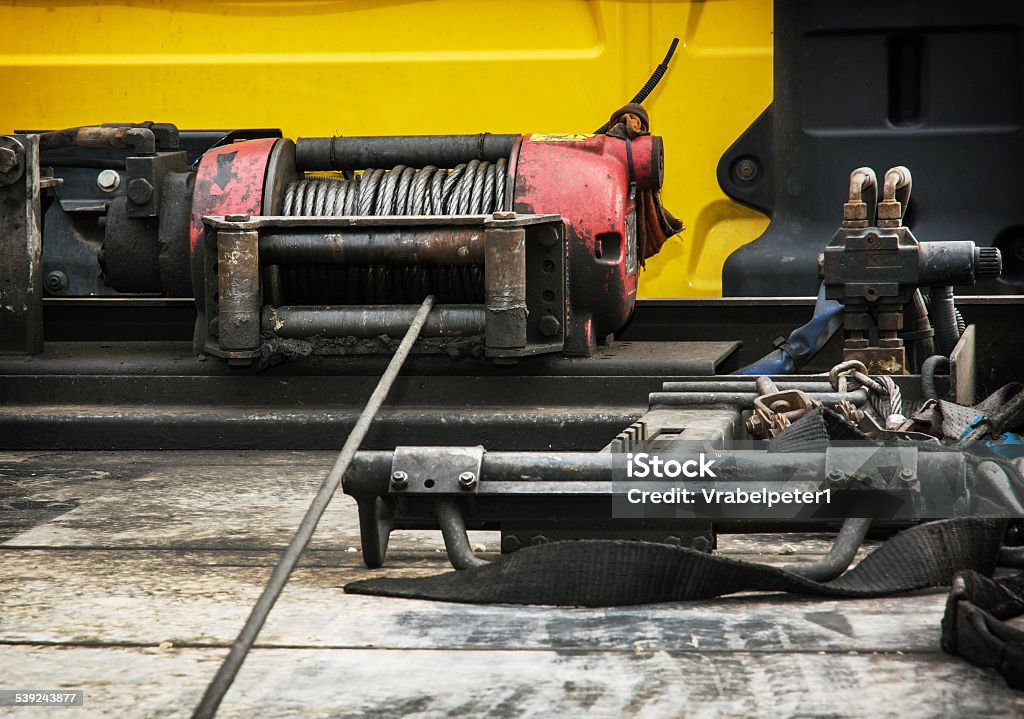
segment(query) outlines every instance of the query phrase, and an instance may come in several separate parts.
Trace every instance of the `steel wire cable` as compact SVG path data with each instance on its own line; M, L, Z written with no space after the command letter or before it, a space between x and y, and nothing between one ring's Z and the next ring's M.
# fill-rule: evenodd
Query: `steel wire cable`
M286 216L365 216L410 215L414 216L491 214L505 207L507 160L501 159L494 163L475 160L449 169L427 166L420 169L399 165L388 170L368 169L351 177L309 176L286 186L282 212ZM434 294L441 303L481 303L483 299L483 272L481 266L447 266L437 267L372 265L368 266L284 265L281 270L283 292L289 301L304 304L418 303L428 294Z

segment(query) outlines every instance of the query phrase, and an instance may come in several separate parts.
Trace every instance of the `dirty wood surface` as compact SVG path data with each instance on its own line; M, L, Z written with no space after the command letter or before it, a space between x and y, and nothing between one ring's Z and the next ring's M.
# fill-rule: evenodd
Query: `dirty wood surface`
M448 570L438 532L396 532L386 567L371 572L362 565L353 500L339 493L222 706L220 717L520 717L837 717L1024 716L1024 694L1010 691L998 676L941 653L938 634L945 592L872 600L820 600L778 595L743 595L714 601L603 609L474 606L344 595L344 583L369 576L426 575ZM0 689L81 688L87 694L83 708L10 710L13 717L188 717L244 620L334 456L329 452L0 452ZM826 536L765 535L721 536L718 551L744 560L777 563L813 560L828 549ZM473 543L497 552L496 533L472 533Z

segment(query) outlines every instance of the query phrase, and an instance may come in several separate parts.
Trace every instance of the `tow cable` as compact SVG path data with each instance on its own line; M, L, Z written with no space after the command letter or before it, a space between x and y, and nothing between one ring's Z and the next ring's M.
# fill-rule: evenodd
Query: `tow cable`
M345 442L330 471L326 476L294 535L218 671L208 686L199 704L193 713L193 719L212 719L251 649L269 614L284 588L358 449L389 392L423 327L435 301L434 296L428 296L420 306L405 335Z

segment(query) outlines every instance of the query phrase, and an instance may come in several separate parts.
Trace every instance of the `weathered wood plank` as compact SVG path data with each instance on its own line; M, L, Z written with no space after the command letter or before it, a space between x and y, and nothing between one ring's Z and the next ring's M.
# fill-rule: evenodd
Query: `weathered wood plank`
M1019 716L1024 709L1024 698L1003 688L994 674L936 656L864 655L796 655L671 653L663 651L613 652L256 649L248 659L221 708L219 719L304 716L331 717L694 717L894 717ZM63 710L61 717L103 716L188 717L224 651L206 649L64 648L0 647L0 665L5 666L5 684L16 688L47 684L86 690L85 708ZM54 710L18 710L18 717L51 717Z
M314 552L295 573L259 639L262 646L430 648L595 648L633 651L638 649L784 651L939 651L938 632L945 596L936 594L874 600L824 601L774 595L738 597L716 601L602 609L463 605L345 595L340 588L353 579L380 574L401 575L431 574L446 569L440 559L401 562L400 567L369 573L352 554ZM226 645L232 641L264 584L276 555L265 552L70 551L7 551L0 567L0 642L147 644Z

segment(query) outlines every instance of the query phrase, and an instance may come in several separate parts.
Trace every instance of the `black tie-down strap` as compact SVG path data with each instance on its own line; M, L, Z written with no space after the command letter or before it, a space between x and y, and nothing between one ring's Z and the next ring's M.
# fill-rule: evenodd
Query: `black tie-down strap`
M974 571L967 570L957 574L948 598L942 624L942 648L950 654L961 656L973 664L998 670L1013 689L1024 690L1024 632L1004 621L1024 614L1024 573L996 580Z
M883 596L950 584L957 578L943 624L943 648L974 663L999 669L1014 688L1022 688L1024 659L1024 633L999 621L1024 611L1024 576L998 585L986 577L993 573L1007 524L999 519L953 518L918 525L897 534L840 577L827 582L817 582L772 566L744 562L680 547L644 542L597 540L566 541L528 547L479 567L420 578L381 578L352 582L344 587L347 593L471 603L531 604L598 607L707 599L744 591L787 592L819 596L857 598Z

